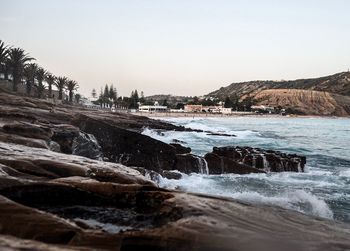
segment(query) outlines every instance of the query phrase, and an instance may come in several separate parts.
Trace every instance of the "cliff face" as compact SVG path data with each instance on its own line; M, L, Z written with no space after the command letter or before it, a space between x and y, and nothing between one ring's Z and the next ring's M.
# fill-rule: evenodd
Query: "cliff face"
M284 108L290 108L304 114L313 115L324 115L347 116L350 114L349 110L350 100L350 72L344 72L324 77L308 79L303 79L284 81L254 81L234 83L226 87L221 88L208 94L207 96L223 98L236 95L243 98L249 95L258 99L260 104L268 104L274 106L281 106Z
M266 105L270 105L275 107L280 106L284 108L291 109L297 113L311 115L336 116L350 116L350 97L346 96L338 95L333 93L317 91L308 90L288 89L270 89L254 93L252 96L258 101L258 104Z

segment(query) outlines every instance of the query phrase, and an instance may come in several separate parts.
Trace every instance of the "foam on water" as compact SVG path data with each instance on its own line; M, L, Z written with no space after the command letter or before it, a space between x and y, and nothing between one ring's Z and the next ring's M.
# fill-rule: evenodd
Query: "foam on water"
M91 228L94 229L98 229L114 234L114 233L118 233L121 231L131 230L133 228L126 226L121 226L108 223L103 223L98 221L94 219L87 219L75 218L74 220L85 224Z
M179 189L190 192L194 192L213 195L217 195L229 197L254 204L273 205L313 215L330 219L333 219L333 213L332 211L325 201L318 198L310 193L303 190L298 190L289 192L285 192L275 195L268 195L255 191L249 191L235 192L235 188L229 189L223 189L217 186L216 181L205 176L196 174L188 175L183 174L183 178L180 180L171 180L164 178L160 178L159 185L164 188L173 189Z
M238 137L225 137L210 135L206 133L186 132L168 132L160 133L146 128L142 133L167 143L171 143L175 139L183 141L183 145L189 146L194 154L202 155L211 151L214 146L224 146L235 145L256 147L306 155L307 163L304 169L305 173L291 173L293 172L243 175L228 174L220 175L205 175L206 171L202 168L201 174L183 175L182 180L169 180L161 177L158 185L162 187L206 194L225 196L252 203L274 205L322 217L350 222L350 149L349 119L338 119L320 118L316 119L300 118L271 118L236 117L232 118L178 118L166 120L174 124L201 130L231 134L235 134ZM264 165L267 170L268 165Z

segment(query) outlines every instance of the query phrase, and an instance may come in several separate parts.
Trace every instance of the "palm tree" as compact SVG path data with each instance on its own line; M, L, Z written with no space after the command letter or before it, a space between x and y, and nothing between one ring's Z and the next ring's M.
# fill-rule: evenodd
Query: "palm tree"
M8 60L7 62L9 67L12 72L13 82L13 91L15 91L16 92L18 88L18 84L21 82L23 75L24 68L27 63L32 60L36 60L34 58L30 57L29 56L23 49L19 48L11 48L8 53Z
M65 88L67 84L68 80L66 77L58 77L55 82L56 88L57 86L59 93L59 97L58 97L61 101L63 96L63 91Z
M32 87L34 86L36 73L38 69L38 65L34 63L29 63L31 64L26 65L24 69L24 76L26 80L26 87L27 95L30 96Z
M43 82L45 80L46 72L43 68L39 67L36 72L36 77L35 75L37 82L37 86L36 84L38 94L38 98L41 98L43 93L45 89L45 86Z
M45 79L48 85L48 97L51 98L52 96L52 85L54 85L56 80L56 77L52 74L48 72L46 72L46 74Z
M6 81L7 79L7 74L6 63L8 59L8 52L9 50L8 45L7 47L1 39L0 41L0 70L4 73Z
M77 82L73 80L69 80L67 84L67 88L69 92L69 102L71 102L72 104L73 100L73 92L79 88L77 87L79 87Z

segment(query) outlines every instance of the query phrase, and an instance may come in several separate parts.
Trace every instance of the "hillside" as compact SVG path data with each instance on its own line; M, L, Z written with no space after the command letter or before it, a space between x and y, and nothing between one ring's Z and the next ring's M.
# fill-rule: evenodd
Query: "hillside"
M350 115L350 97L327 92L316 91L310 90L288 89L269 89L258 92L254 95L253 94L254 99L258 100L258 104L269 105L277 107L278 106L282 106L283 108L290 109L296 113L303 114L313 115L336 116L346 116Z
M350 96L350 72L343 72L332 75L318 78L303 79L283 81L273 81L269 80L263 81L253 81L245 82L233 83L226 87L222 87L219 89L208 94L207 96L223 98L227 96L237 95L240 97L244 95L249 94L253 95L263 90L272 89L300 89L309 90L324 91L341 95Z

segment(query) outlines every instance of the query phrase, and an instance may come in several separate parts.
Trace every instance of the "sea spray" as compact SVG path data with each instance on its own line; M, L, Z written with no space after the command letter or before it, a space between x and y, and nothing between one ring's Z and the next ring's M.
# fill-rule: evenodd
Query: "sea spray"
M164 132L160 134L155 130L145 129L144 134L168 143L175 139L185 142L184 144L192 149L192 153L201 156L212 151L214 146L247 146L305 155L309 162L304 168L304 172L292 172L240 175L231 174L213 175L194 174L184 175L183 179L177 181L164 179L160 181L163 187L169 187L178 188L185 191L196 192L207 194L227 196L233 198L233 195L245 201L264 201L268 204L277 205L307 213L313 215L329 215L334 214L334 219L350 223L350 185L350 163L349 148L350 134L348 130L350 119L318 118L277 118L255 117L231 117L227 118L193 119L189 118L179 118L165 119L180 126L223 131L229 134L234 134L238 137L225 137L211 136L204 133L186 132ZM264 168L268 169L269 165L266 161Z

